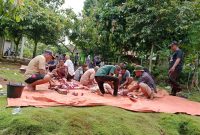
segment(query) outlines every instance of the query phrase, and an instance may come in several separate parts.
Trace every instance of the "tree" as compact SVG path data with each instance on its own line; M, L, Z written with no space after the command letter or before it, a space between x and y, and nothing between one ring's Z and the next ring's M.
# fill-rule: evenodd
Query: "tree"
M196 13L196 19L193 23L189 28L190 28L188 33L190 42L184 46L186 50L186 54L187 52L189 56L188 57L186 60L186 64L189 65L190 69L189 69L193 74L191 86L192 84L192 87L196 87L200 90L198 86L199 84L199 79L200 65L199 67L200 61L200 38L199 40L200 32L199 33L200 25L200 13L199 4L196 2L195 4L194 2L192 6ZM195 68L190 68L193 67Z
M17 12L21 7L23 4L23 0L0 0L0 19L4 18L2 17L7 17L14 18L18 20L19 20L19 16L16 14L16 10Z
M65 26L65 18L59 14L55 12L50 10L49 8L45 8L41 7L35 2L31 2L29 7L27 7L27 9L28 15L24 18L25 22L27 25L26 29L26 33L28 36L30 38L34 40L34 44L35 44L33 53L33 57L35 57L37 49L37 43L40 42L47 44L56 44L61 37L61 36L63 33Z
M41 42L47 45L56 45L60 42L58 41L65 36L68 29L69 24L68 26L69 21L66 17L66 16L60 8L61 6L64 2L64 0L57 0L59 1L51 0L44 0L46 1L38 0L29 1L27 0L23 1L23 8L18 8L17 4L22 5L22 0L10 0L6 1L2 1L0 4L3 8L0 11L3 15L1 16L0 27L1 33L0 31L1 36L5 35L5 34L15 42L16 46L16 53L18 50L18 46L21 38L23 34L34 40L34 44L33 58L36 54L37 48L37 42ZM11 17L12 13L16 13ZM7 12L8 8L9 10L7 14ZM6 11L5 13L3 12Z
M17 22L14 20L9 20L8 22L7 20L7 25L6 30L8 34L8 38L9 36L11 40L14 41L15 45L15 56L18 56L18 50L20 41L22 38L24 32L24 28L21 22Z
M4 43L3 40L4 42L5 31L7 23L6 21L12 19L16 20L18 23L22 17L18 13L20 12L17 12L23 8L22 6L23 4L23 0L0 0L0 57L4 56L3 55L3 47Z
M135 52L139 58L141 54L146 53L146 58L150 58L149 67L150 71L152 67L152 57L155 52L163 48L167 48L167 44L168 44L173 40L181 40L185 43L188 42L188 33L189 27L193 22L196 15L192 6L193 3L188 1L170 0L163 0L159 1L155 0L151 1L142 1L136 0L132 1L118 0L106 0L95 1L87 0L85 3L83 19L83 22L87 22L89 25L85 24L84 30L82 35L91 35L86 39L82 39L83 42L89 39L90 43L97 43L95 44L91 44L90 48L97 48L102 51L106 49L107 53L105 54L117 55L117 54L122 55L129 51ZM93 38L96 37L96 32L99 38ZM103 56L108 58L108 55Z

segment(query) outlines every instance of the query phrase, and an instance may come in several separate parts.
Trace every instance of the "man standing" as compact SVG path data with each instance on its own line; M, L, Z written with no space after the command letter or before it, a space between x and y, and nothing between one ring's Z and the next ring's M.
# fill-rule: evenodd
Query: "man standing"
M76 68L79 64L79 54L77 52L74 59L75 61L74 60L74 65Z
M54 58L53 55L54 54L50 51L48 50L44 52L43 55L39 55L32 59L29 63L25 73L26 80L24 81L28 84L27 88L30 90L35 90L36 85L44 84L45 83L49 82L51 78L50 75L47 74L46 69L46 63L47 63Z
M72 61L71 62L70 57L71 56L67 55L65 56L66 60L64 64L64 66L66 66L68 72L67 77L67 81L71 81L74 77L75 72L74 71L74 65Z
M171 91L171 95L176 96L176 93L180 91L181 91L181 89L179 83L178 83L180 76L183 66L183 54L182 50L179 49L178 44L175 40L174 42L172 42L169 46L173 53L170 59L169 64L169 69L168 73L169 77L169 82L171 86L172 90Z
M119 80L118 78L113 76L114 74L118 75L121 69L117 64L116 66L110 65L106 65L98 69L95 75L95 79L97 83L102 94L105 94L105 91L103 85L106 82L113 82L114 87L114 91L113 95L116 96L117 96L118 92Z
M89 68L90 68L91 64L90 66L91 62L90 55L88 55L86 59L86 63Z
M95 55L93 64L94 68L96 66L100 66L101 60L100 61L100 56Z

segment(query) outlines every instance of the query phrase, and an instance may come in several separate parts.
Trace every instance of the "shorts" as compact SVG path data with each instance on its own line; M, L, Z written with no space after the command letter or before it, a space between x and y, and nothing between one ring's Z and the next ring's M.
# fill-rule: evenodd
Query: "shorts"
M30 84L38 80L40 80L44 78L46 76L42 74L33 74L33 75L24 81L28 84Z

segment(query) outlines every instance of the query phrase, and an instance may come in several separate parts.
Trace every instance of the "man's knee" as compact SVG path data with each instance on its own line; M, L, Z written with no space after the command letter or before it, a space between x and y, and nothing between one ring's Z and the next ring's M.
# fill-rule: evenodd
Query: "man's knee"
M140 88L147 88L148 85L144 83L139 83Z
M146 94L150 95L152 91L150 87L146 84L144 83L140 83L139 86L141 90L143 93L148 93Z

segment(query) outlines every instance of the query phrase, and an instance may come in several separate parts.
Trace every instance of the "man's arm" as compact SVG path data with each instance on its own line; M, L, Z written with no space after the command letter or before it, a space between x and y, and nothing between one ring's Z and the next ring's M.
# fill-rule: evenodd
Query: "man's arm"
M39 74L46 74L46 70L42 69L39 69Z
M134 89L139 89L139 83L137 83L134 85Z
M169 71L169 73L174 72L174 71L179 63L180 63L181 59L183 56L183 52L179 50L177 54L177 58L174 64Z
M133 85L130 86L132 87L128 87L128 90L131 91L138 90L139 88L139 83L137 83Z
M127 77L125 82L119 86L121 87L120 88L124 87L128 82L128 77Z
M114 67L112 67L109 73L109 76L113 76L116 68Z
M46 63L45 59L40 59L39 62L39 66L38 64L39 68L39 73L42 74L46 74Z
M177 58L174 64L170 70L169 69L169 73L174 72L175 69L180 62L181 60L181 58Z

